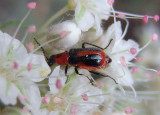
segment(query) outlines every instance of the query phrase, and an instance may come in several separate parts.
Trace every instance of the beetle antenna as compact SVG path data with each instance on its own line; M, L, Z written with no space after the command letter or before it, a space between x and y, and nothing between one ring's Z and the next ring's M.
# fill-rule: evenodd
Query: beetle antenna
M108 48L113 40L114 39L111 39L107 46L104 48L104 50Z
M45 51L43 47L41 47L41 49L44 55L48 62L48 60L49 60L46 55ZM34 40L39 46L41 45L36 39L35 37Z

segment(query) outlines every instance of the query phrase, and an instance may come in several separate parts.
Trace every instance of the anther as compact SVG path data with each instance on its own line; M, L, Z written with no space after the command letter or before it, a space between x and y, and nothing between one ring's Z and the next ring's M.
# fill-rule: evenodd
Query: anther
M37 32L36 31L36 26L34 25L30 25L28 28L28 32L33 33Z
M82 94L84 95L81 95L84 101L88 101L88 95L86 94Z
M114 3L114 0L107 0L107 2L110 6L111 5Z
M13 63L13 67L14 69L18 69L18 65L19 66L17 62L15 60Z
M153 16L153 20L156 22L160 21L159 20L159 14L158 16L157 14Z
M131 73L133 74L138 73L138 68L132 68Z
M30 2L29 4L28 2L27 8L31 9L32 10L36 8L36 2Z
M142 60L142 58L136 57L135 60L136 58L136 62L138 62Z
M60 39L61 38L65 37L68 33L67 31L63 31L60 35Z
M155 32L152 36L152 41L157 41L158 40L158 36Z
M130 51L131 54L133 55L137 53L137 52L136 48L131 48Z
M33 63L28 63L27 68L28 71L31 71L33 65L31 64Z
M131 114L133 112L132 107L126 107L125 110L126 115L127 114Z
M120 58L121 65L125 67L127 65L125 59L124 55L123 57L122 55Z
M50 97L48 96L46 96L42 98L42 102L46 104L48 104L50 101Z
M62 87L62 83L60 79L57 79L56 82L56 87L57 89L61 89Z
M148 15L144 15L144 18L143 16L142 20L144 23L148 23Z

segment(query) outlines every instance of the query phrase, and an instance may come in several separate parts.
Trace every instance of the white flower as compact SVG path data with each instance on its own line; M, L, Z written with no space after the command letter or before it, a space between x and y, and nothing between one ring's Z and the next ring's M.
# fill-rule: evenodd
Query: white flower
M64 71L61 70L59 66L57 66L54 70L52 74L49 79L49 83L50 91L45 97L49 98L50 99L49 103L48 101L41 100L44 102L42 105L44 111L49 111L46 113L53 115L57 115L55 114L50 114L53 113L57 112L60 113L67 114L71 112L71 108L76 108L77 112L76 110L77 115L80 115L80 113L84 113L89 111L97 107L101 104L102 104L104 100L103 96L101 96L102 92L102 90L89 84L89 80L84 76L76 76L75 72L71 74L68 82L65 85L66 80L66 76L64 75ZM58 87L56 84L58 78L59 81L61 82L59 82L62 87L56 88ZM83 95L87 97L86 101L85 98L83 101L82 95ZM98 96L92 96L94 95L100 95ZM70 70L73 71L73 68Z
M121 24L120 22L116 22L116 23L111 25L108 29L105 35L102 37L103 45L102 45L103 47L107 45L112 38L113 40L111 44L108 49L107 48L106 54L109 55L112 60L112 61L108 67L104 70L107 75L108 75L115 78L119 84L126 86L128 86L132 87L132 86L134 82L127 64L129 64L131 60L133 60L137 54L136 52L134 55L130 53L130 49L133 48L139 49L139 46L135 41L131 40L126 41L122 39L121 38L122 35Z
M81 29L83 31L87 31L91 28L93 27L95 28L97 32L96 31L97 36L102 34L101 21L103 19L107 20L109 16L109 12L111 7L110 6L107 2L107 0L74 0L76 3L75 15L75 19L78 25Z
M3 115L32 115L27 111L26 111L23 109L15 107L5 107L4 109L0 111L0 114Z
M52 38L57 37L58 34L61 37L58 40L51 43L52 46L58 49L62 49L65 50L73 46L78 42L80 38L81 32L80 28L78 27L77 26L73 21L64 21L64 22L51 26L48 31L48 39L54 39Z
M29 99L28 97L33 94L29 93L28 94L28 90L34 90L34 93L37 93L37 96L40 96L39 90L37 86L33 83L41 81L46 78L46 77L50 72L51 71L43 56L30 53L28 55L27 51L23 45L17 39L13 38L7 34L0 31L0 78L0 90L1 88L0 95L0 99L5 105L12 104L12 105L16 104L17 97L18 97L23 100ZM31 96L30 99L32 98Z

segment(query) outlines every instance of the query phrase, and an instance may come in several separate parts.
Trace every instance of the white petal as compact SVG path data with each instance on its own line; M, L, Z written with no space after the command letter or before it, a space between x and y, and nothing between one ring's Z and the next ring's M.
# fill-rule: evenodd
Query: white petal
M18 48L18 50L13 54L15 54L17 58L21 58L19 57L23 58L23 55L27 53L27 51L22 43L20 48L17 47L20 45L20 41L15 38L12 38L11 36L5 33L2 33L0 30L0 44L1 48L0 51L0 55L5 55L7 53L10 43L11 40L13 39L12 43L10 44L13 46L12 51L14 48L14 50Z
M0 90L1 88L0 93L0 99L5 105L12 104L10 105L15 105L17 101L17 97L19 93L19 91L15 85L11 83L8 82L7 84L7 81L5 79L0 76Z
M120 84L124 86L129 86L133 85L134 82L130 72L128 68L126 67L122 67L122 65L117 63L116 60L113 59L113 61L111 63L104 71L106 74L112 77Z
M77 3L77 6L75 10L75 19L78 25L81 29L83 31L87 31L92 27L93 27L95 20L94 22L94 18L90 12L86 10L86 8L79 3L78 5Z
M95 24L96 32L96 36L98 36L102 35L103 31L101 27L101 20L99 16L95 14Z
M41 99L40 92L38 86L37 86L33 84L31 85L26 86L24 92L26 96L29 103L30 104L26 103L26 106L32 111L34 111L40 108L41 103Z
M97 104L90 104L84 103L83 105L83 103L79 105L79 110L82 111L87 111L92 109L96 107L104 102L104 97L102 96L100 96L102 94L102 90L96 87L95 87L88 83L88 79L86 77L82 76L83 77L77 77L77 79L75 79L72 83L72 85L70 89L70 92L74 92L73 96L76 97L81 97L81 95L86 94L89 96L96 95L100 95L98 96L89 97L88 99L88 102L95 103Z
M111 54L109 53L111 52L113 47L114 47L115 43L117 40L117 38L120 38L122 34L122 30L120 21L116 22L114 25L114 23L111 25L109 27L106 32L102 37L103 38L101 38L103 42L102 41L102 46L103 48L107 46L111 39L113 39L112 43L110 45L107 49L107 54Z
M67 114L57 111L52 111L47 115L67 115Z
M133 55L133 54L130 53L130 49L132 48L136 48L136 49L138 53L139 47L139 46L135 41L131 40L125 41L126 40L122 40L119 42L120 43L115 46L114 47L112 50L112 54L116 54L113 56L119 58L122 56L124 56L126 61L130 61L135 58L135 57L137 54L137 53Z
M60 66L59 66L55 67L55 68L49 78L49 85L50 91L52 94L56 94L58 92L58 88L57 90L55 83L56 85L56 82L57 78L61 80L62 86L64 86L66 81L66 76L65 76L61 74L60 73L61 69L60 71ZM61 77L58 77L59 76Z
M59 35L63 32L65 31L69 33L65 36L66 37L61 38L56 41L50 44L54 47L59 49L66 50L66 49L71 47L75 45L79 40L81 33L81 32L80 28L76 25L74 21L67 21L69 20L65 21L61 23L54 25L48 30L49 32L48 31L48 36L53 36L59 34Z
M23 77L24 76L30 80L35 81L33 82L38 82L44 80L51 71L50 68L46 62L44 56L36 54L33 54L26 56L26 58L22 60L21 59L21 64L24 65L26 65L27 67L28 63L30 63L34 66L33 67L28 73L27 68L26 66L26 72L23 73Z

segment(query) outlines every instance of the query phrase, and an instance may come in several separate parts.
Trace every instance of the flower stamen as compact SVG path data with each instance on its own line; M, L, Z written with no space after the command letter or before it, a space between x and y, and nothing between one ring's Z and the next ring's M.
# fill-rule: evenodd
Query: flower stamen
M57 89L61 89L62 87L62 83L60 79L57 79L56 82L56 87Z
M121 65L124 67L127 65L125 59L124 55L123 57L122 55L120 58Z
M88 101L88 95L86 94L82 94L84 95L81 95L84 101Z
M125 108L125 113L127 114L131 114L133 112L132 108L128 106L128 107Z
M33 64L32 63L28 63L27 68L28 71L32 71L31 70L33 66Z
M42 98L42 102L46 104L48 104L50 101L50 97L48 96L46 96Z
M19 65L15 60L13 63L13 69L18 69Z

